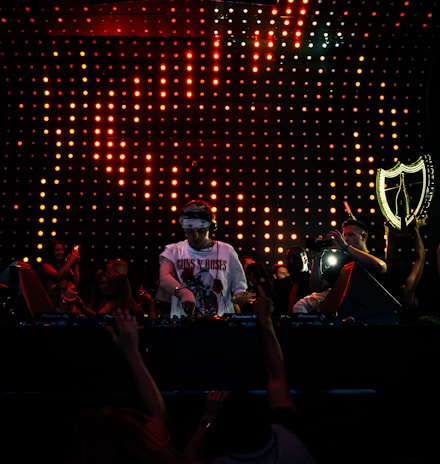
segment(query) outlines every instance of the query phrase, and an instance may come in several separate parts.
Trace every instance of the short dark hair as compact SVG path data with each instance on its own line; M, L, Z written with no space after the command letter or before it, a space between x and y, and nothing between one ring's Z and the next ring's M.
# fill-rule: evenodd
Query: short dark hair
M289 247L286 251L286 256L295 255L295 256L299 256L300 255L306 251L304 247L296 245Z
M342 224L342 228L344 228L348 226L356 226L360 228L368 235L368 229L365 223L359 220L353 219L352 218L345 220Z
M287 269L287 265L283 263L275 263L272 267L272 273L275 274L276 274L279 268L283 267Z
M179 222L182 224L183 219L201 219L211 223L210 232L215 232L217 229L217 224L216 215L211 205L207 202L203 200L190 200L184 205L179 218Z

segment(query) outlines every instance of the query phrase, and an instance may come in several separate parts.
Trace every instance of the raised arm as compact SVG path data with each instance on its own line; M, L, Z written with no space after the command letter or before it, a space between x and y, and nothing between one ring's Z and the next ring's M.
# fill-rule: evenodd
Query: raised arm
M195 464L200 464L212 461L209 457L210 449L213 443L213 438L211 434L212 430L215 428L215 424L223 402L227 394L219 389L208 392L205 402L205 405L202 417L198 425L197 425L185 447L183 453L188 462Z
M270 410L279 407L288 407L295 409L294 402L288 384L283 352L275 331L272 318L273 306L272 300L264 295L264 291L258 286L258 296L253 305L254 312L257 316L258 324L261 330L263 345L264 359L267 375L267 392Z
M160 266L159 285L164 291L180 299L182 306L186 313L191 315L195 308L195 303L196 303L194 295L191 290L183 286L175 277L176 272L174 263L164 258Z
M75 254L71 253L63 266L59 270L55 269L55 267L48 263L43 263L41 267L41 274L44 278L46 280L60 281L66 279L69 273L72 273L73 279L72 279L76 286L78 285L80 280L80 276L78 264L78 260L80 259L79 253Z
M417 304L415 296L415 290L422 276L426 259L426 254L419 228L426 224L427 215L421 218L415 218L413 222L414 248L414 258L410 273L405 280L403 287L403 299L406 307L413 307Z
M114 313L116 328L110 327L108 328L116 345L122 352L130 367L134 377L139 394L148 415L158 421L166 428L168 427L168 416L164 400L151 374L147 368L144 362L138 347L139 341L138 329L135 317L130 315L128 310L117 309Z
M350 255L352 259L362 265L367 270L375 275L384 275L387 271L387 263L380 258L368 252L365 243L364 249L351 245L340 231L336 230L331 230L326 237L332 240L335 248L344 251Z

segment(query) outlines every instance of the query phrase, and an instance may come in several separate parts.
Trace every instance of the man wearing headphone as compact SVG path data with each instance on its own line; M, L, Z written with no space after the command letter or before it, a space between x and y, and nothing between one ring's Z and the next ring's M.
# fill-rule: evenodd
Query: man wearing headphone
M245 274L237 253L231 245L211 238L210 233L215 231L217 227L216 217L210 205L202 200L191 200L183 208L179 220L184 232L186 239L176 243L166 245L159 258L160 267L159 286L165 291L171 295L171 317L204 317L223 316L234 312L234 302L238 305L255 301L256 294L246 291L247 283Z

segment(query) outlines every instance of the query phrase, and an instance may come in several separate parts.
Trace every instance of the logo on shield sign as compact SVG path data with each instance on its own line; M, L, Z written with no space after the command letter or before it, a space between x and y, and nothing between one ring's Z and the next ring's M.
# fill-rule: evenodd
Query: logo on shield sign
M415 218L424 216L431 203L434 192L434 171L431 156L429 154L420 156L414 163L407 165L398 161L396 165L388 170L378 168L376 176L376 191L379 205L383 214L390 225L394 228L400 231L404 230Z

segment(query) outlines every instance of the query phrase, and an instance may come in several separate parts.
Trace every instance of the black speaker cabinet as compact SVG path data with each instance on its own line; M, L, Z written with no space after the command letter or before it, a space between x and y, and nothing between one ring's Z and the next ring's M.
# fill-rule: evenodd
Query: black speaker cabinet
M342 269L335 283L326 298L321 308L321 312L334 314L343 320L347 320L353 323L360 322L360 323L382 325L394 325L400 323L400 319L402 307L399 301L394 298L367 270L357 263L352 262L345 265Z

